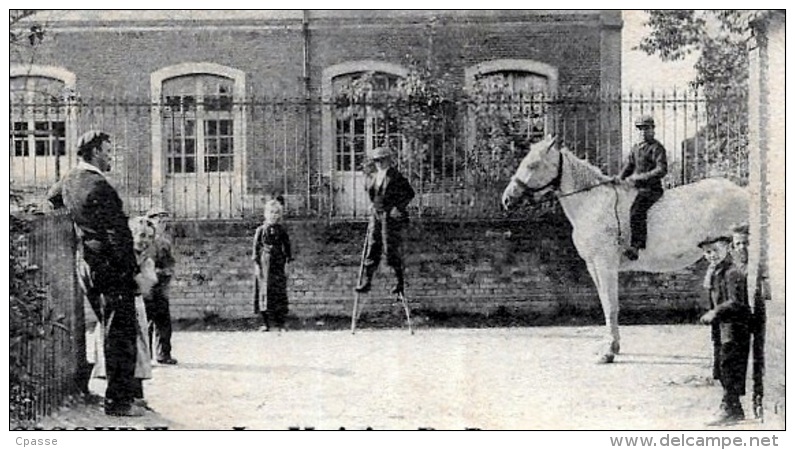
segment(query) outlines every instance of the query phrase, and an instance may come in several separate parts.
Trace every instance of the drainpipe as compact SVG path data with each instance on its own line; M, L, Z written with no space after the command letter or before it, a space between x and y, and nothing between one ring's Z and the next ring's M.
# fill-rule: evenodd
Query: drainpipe
M309 10L302 10L302 26L303 48L303 68L302 73L304 104L304 139L306 163L307 170L306 177L306 207L308 212L311 207L311 179L312 173L311 154L311 137L310 116L311 112L310 101L310 87L309 66L310 62L309 19Z

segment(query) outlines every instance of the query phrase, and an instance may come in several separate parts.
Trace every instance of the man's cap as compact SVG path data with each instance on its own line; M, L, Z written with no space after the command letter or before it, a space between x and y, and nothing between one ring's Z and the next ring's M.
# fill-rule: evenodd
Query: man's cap
M655 122L653 117L649 115L645 115L636 119L635 123L635 127L640 128L653 127L651 128L655 127Z
M102 142L109 141L110 137L107 133L97 130L91 130L86 132L80 136L77 143L78 151L78 155L81 155L81 150L86 149L92 149L98 147Z
M147 212L146 217L150 218L159 217L166 217L170 214L169 213L168 211L161 207L154 207Z
M373 149L371 153L371 159L375 160L376 159L386 158L392 156L392 153L389 148L385 147L379 147L374 149Z
M748 235L749 233L749 225L745 223L740 223L742 224L737 224L732 228L732 232L735 234L741 234Z
M732 242L732 238L724 235L718 236L712 236L708 237L701 241L698 245L699 248L704 248L705 246L719 242L730 243Z

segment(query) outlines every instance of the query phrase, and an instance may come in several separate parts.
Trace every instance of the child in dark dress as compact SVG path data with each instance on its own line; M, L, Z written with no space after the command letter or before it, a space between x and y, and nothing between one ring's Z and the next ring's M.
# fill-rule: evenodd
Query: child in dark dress
M255 302L254 307L255 313L262 315L263 321L262 331L269 331L272 325L281 331L285 331L285 320L289 309L287 291L287 277L285 271L286 263L292 261L291 247L289 237L284 227L281 223L283 212L283 204L277 198L267 202L265 206L265 222L257 228L254 239L252 258L255 264Z

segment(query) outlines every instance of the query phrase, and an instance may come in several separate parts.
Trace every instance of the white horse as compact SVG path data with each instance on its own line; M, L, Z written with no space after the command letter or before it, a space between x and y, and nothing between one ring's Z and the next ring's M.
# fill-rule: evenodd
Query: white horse
M624 184L616 185L597 168L578 158L565 148L557 148L554 137L548 137L543 141L533 144L502 195L503 206L508 210L527 195L534 199L554 191L573 228L572 239L579 254L584 260L596 286L606 320L609 344L602 350L599 362L611 363L620 349L618 282L618 271L666 272L680 270L698 261L702 256L697 244L707 236L730 235L731 226L748 220L749 196L746 190L723 178L706 179L666 191L663 196L648 212L647 248L640 251L637 261L630 261L622 257L623 243L629 236L629 209L638 190Z

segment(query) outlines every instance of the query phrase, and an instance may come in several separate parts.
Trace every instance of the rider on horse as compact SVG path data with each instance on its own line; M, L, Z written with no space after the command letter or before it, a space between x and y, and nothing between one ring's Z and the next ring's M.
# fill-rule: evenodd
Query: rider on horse
M629 246L624 251L624 256L630 260L638 260L638 250L646 248L647 222L647 212L655 202L663 196L662 178L667 174L667 158L666 151L662 144L654 138L655 134L655 122L651 116L644 116L635 121L635 126L643 134L643 141L634 146L622 171L617 179L631 183L638 191L630 210L631 237Z

